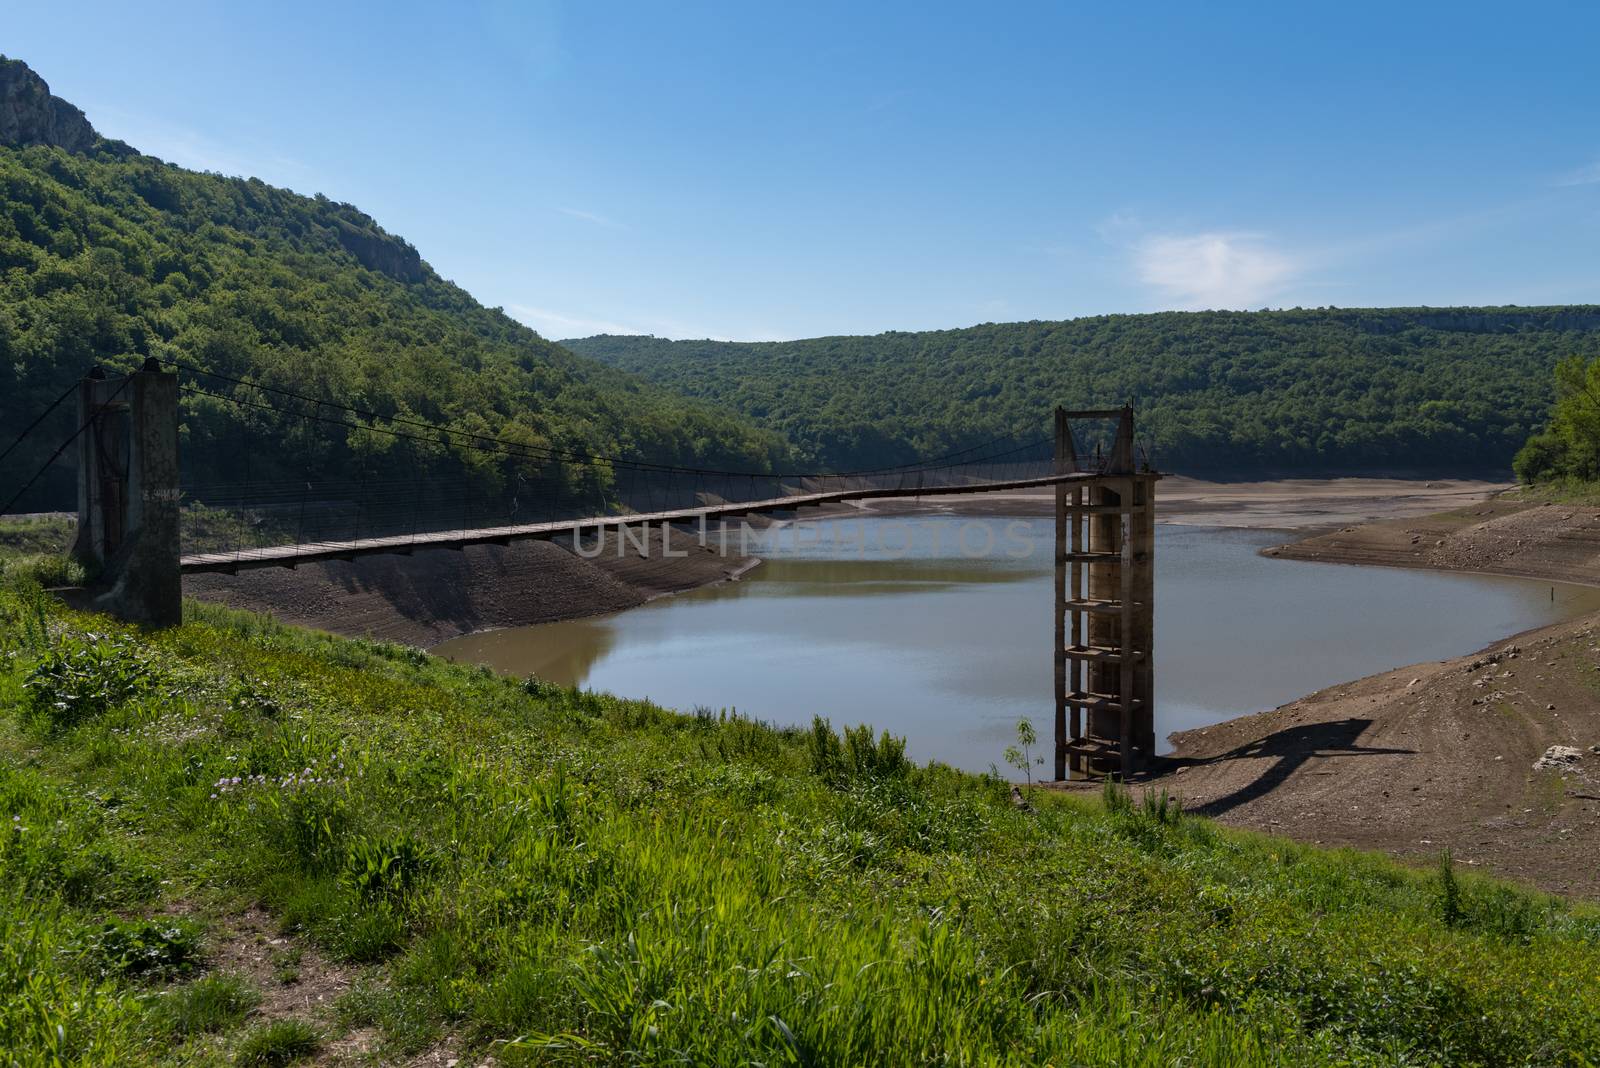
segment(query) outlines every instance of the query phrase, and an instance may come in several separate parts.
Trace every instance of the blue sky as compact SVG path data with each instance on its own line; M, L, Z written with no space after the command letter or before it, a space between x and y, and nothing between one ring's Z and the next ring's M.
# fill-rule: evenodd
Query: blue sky
M244 175L354 203L412 242L442 274L556 339L608 331L741 339L773 339L1174 308L1600 302L1600 5L1340 4L939 5L935 4L304 4L10 4L0 16L0 51L28 62L107 134L182 165Z

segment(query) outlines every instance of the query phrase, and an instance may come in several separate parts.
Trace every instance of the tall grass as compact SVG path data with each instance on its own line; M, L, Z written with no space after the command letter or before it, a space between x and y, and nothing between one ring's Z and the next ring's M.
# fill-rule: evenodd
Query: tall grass
M28 828L0 838L0 1044L58 1041L62 1064L183 1060L209 1028L255 1063L312 1053L326 1025L248 1029L226 990L190 994L207 961L141 927L167 963L141 972L92 966L94 933L156 919L163 896L258 899L326 953L364 969L339 1018L380 1028L395 1057L448 1035L502 1064L1584 1064L1600 1059L1600 919L1594 912L1458 872L1411 872L1379 858L1233 833L1181 812L1173 798L1111 786L1099 802L1039 794L1032 814L1012 807L1002 782L907 762L901 741L860 729L778 730L736 715L678 715L641 702L498 678L384 644L345 642L214 608L195 609L182 629L144 636L48 607L41 623L0 627L0 819ZM113 650L75 658L61 691L74 711L40 730L36 705L76 648ZM18 587L0 594L0 622L36 619L40 606ZM173 1025L171 1006L192 1004L191 1024ZM154 665L124 686L128 662Z

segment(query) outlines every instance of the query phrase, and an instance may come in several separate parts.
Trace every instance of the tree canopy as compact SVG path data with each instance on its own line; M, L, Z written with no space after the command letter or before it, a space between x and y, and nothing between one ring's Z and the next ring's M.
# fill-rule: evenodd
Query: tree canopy
M0 147L0 422L6 441L95 363L124 371L153 355L374 412L383 419L414 418L461 431L577 453L640 456L665 462L764 470L788 453L779 436L569 352L440 278L411 246L350 205L301 195L257 181L189 171L102 141L100 149L79 156L50 146ZM256 479L300 477L310 463L324 470L375 453L390 474L500 482L529 467L547 482L595 477L595 472L319 424L189 393L182 414L186 482L237 481L248 458ZM76 425L70 405L7 460L6 497ZM35 508L71 507L71 470L64 462L26 503ZM218 380L196 380L211 392L261 401L274 398Z
M1515 470L1520 480L1530 483L1559 480L1592 481L1600 477L1600 360L1574 356L1560 361L1555 368L1555 398L1547 428L1529 438L1515 458Z
M1600 309L1594 308L1347 309L1143 314L976 326L966 329L748 344L599 335L562 344L695 398L729 407L788 437L810 463L861 468L952 451L1007 434L1029 441L1047 431L1051 406L1102 407L1132 401L1138 410L1140 433L1156 464L1166 470L1222 475L1405 473L1501 474L1550 404L1550 368L1568 354L1600 356Z

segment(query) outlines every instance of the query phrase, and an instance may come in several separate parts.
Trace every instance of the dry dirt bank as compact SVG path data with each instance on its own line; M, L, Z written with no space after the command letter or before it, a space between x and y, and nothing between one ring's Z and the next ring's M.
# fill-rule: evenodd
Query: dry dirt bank
M1486 572L1600 585L1600 508L1539 504L1499 498L1427 516L1392 519L1359 526L1350 526L1267 550L1268 554L1297 559Z
M673 549L688 555L669 558L661 554L660 532L652 532L649 556L618 555L609 539L602 554L588 560L549 542L521 542L509 546L477 545L460 550L439 549L282 568L243 571L235 575L203 574L184 578L186 596L270 614L285 622L351 636L375 637L427 647L475 631L535 624L623 610L662 595L729 580L756 563L755 559L706 551L683 535L673 534Z
M1446 847L1464 864L1562 893L1600 898L1600 702L1600 615L1592 615L1506 639L1474 655L1405 667L1320 691L1277 709L1174 735L1175 753L1149 781L1183 797L1187 807L1228 823L1324 844L1381 849L1402 858L1433 859ZM1307 538L1266 552L1298 559L1497 573L1600 585L1600 509L1531 504L1497 498L1435 515L1389 519ZM1572 747L1565 760L1535 768L1552 745Z
M1600 751L1600 707L1600 616L1589 616L1508 639L1479 654L1398 669L1321 691L1273 710L1172 736L1177 750L1150 784L1182 796L1186 808L1231 824L1317 843L1381 850L1425 862L1449 847L1458 862L1479 870L1532 883L1553 892L1600 898ZM1561 767L1534 768L1551 745L1571 746L1579 755Z

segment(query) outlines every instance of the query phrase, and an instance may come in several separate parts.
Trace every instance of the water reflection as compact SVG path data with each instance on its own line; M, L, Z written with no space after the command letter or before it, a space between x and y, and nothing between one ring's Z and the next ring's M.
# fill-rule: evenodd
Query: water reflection
M1016 718L1029 715L1044 731L1051 711L1051 519L920 517L916 539L878 528L903 519L851 519L865 528L821 543L790 528L766 546L767 562L738 582L668 598L617 615L473 636L440 646L440 653L510 671L656 701L672 707L730 707L777 722L806 723L815 712L841 722L867 722L907 736L911 753L979 771L998 761ZM1322 687L1402 664L1464 653L1519 630L1600 608L1600 591L1548 584L1523 580L1286 561L1259 557L1257 549L1282 538L1272 532L1169 526L1158 528L1156 632L1157 736L1272 706ZM967 559L958 535L973 524L990 526L997 546L1021 535L1031 551L1026 558ZM982 540L968 531L967 548Z

